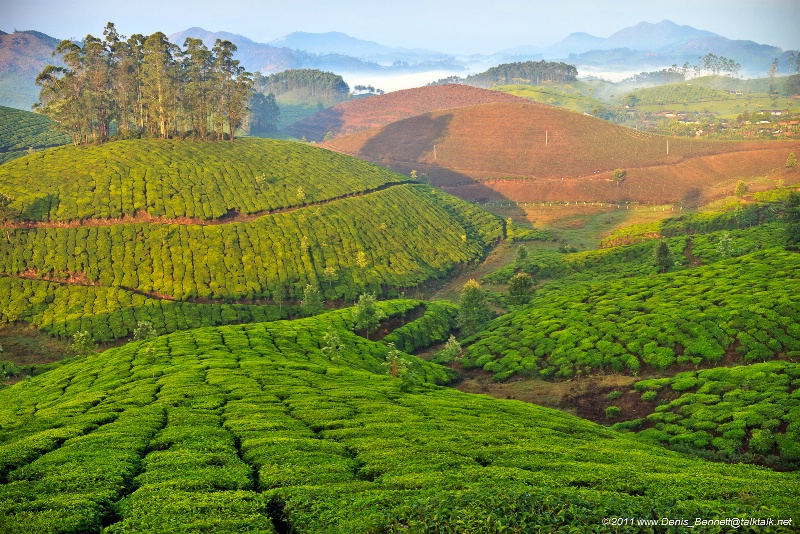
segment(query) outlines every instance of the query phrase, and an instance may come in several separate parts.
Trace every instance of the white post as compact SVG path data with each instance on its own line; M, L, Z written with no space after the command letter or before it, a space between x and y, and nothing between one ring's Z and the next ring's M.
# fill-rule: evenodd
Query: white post
M434 160L438 159L437 158L436 151L436 146L435 144L433 145L434 151Z

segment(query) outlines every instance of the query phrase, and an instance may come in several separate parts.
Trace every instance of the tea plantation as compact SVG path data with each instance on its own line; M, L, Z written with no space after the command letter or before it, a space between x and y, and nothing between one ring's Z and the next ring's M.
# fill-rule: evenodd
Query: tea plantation
M70 146L36 153L0 168L0 180L7 194L15 199L13 206L20 219L36 221L61 221L114 218L144 213L150 216L171 219L182 217L210 220L222 217L232 212L254 214L317 203L379 188L388 184L402 182L405 178L365 162L300 143L251 138L229 143L172 140L141 140L121 141L95 146Z
M58 132L51 128L53 122L48 118L42 115L12 108L0 106L0 164L25 155L32 151L55 146L65 145L71 142L69 136Z
M790 518L800 497L798 477L747 465L724 465L688 458L566 414L528 404L466 394L437 386L452 376L444 368L401 354L416 385L387 375L385 359L391 347L352 335L349 309L301 320L195 329L136 343L68 362L47 373L0 391L0 529L4 532L332 532L607 532L604 517L715 519L729 517ZM629 532L680 532L678 526L635 526ZM383 306L408 311L418 303L398 301ZM341 341L333 351L325 338L333 331Z
M680 373L673 377L640 381L635 386L645 402L650 403L655 412L645 418L619 423L617 427L623 429L635 429L651 427L641 431L639 435L679 450L696 453L715 460L758 462L777 468L797 470L800 465L800 364L777 361L736 367L712 369Z
M11 219L0 242L0 318L6 321L27 321L61 337L85 330L98 342L127 337L140 319L152 322L160 333L200 326L271 320L286 317L285 305L298 303L307 285L317 286L326 301L355 301L364 291L397 297L403 290L444 276L455 267L475 261L504 233L502 220L463 201L370 164L303 144L248 138L234 143L137 140L87 147L66 147L33 154L2 166L0 179L13 199Z

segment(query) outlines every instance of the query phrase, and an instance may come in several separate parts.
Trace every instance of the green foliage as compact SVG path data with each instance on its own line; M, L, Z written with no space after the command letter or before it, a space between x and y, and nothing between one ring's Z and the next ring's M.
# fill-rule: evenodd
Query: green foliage
M278 97L289 98L295 101L302 100L324 101L329 104L341 101L348 97L350 89L341 76L330 72L325 72L315 69L290 69L267 76L256 74L253 79L255 90L265 94L271 93Z
M354 327L355 332L363 332L365 337L369 340L369 335L373 333L378 329L380 322L384 317L383 313L377 305L375 294L360 294L356 307L352 311Z
M506 299L506 303L511 306L524 306L530 301L534 286L534 282L532 277L526 273L518 273L512 277L509 283L508 292Z
M305 286L303 293L302 305L303 313L307 316L311 316L316 315L323 311L324 307L324 301L317 286L310 284Z
M458 312L457 306L447 301L437 301L424 303L424 314L420 318L413 320L394 330L384 338L384 342L393 342L401 351L414 354L417 350L426 348L438 343L447 341L451 331L457 328L457 323L456 319ZM410 313L415 313L412 309Z
M14 196L24 219L42 221L116 218L144 213L152 217L176 218L187 217L208 220L218 219L230 213L257 214L334 199L376 189L381 186L404 180L399 175L357 159L301 144L267 139L248 138L232 143L140 140L122 141L92 147L65 147L36 153L24 159L0 166L0 181L9 195ZM305 198L297 198L297 187L304 187Z
M785 167L792 169L797 166L797 160L795 155L792 151L787 158L785 165Z
M487 305L485 292L475 280L469 280L463 287L459 302L459 307L458 324L462 335L467 337L475 334L481 330L492 317L494 315Z
M28 322L55 336L70 338L76 332L86 330L97 342L107 342L132 336L138 322L147 321L160 334L204 326L269 321L287 317L293 308L253 304L199 303L150 298L130 291L104 287L61 284L45 281L0 277L0 319L7 322L20 321Z
M747 185L744 181L740 180L737 183L736 187L734 192L736 197L740 199L744 197L747 192Z
M661 273L668 271L675 263L671 252L666 242L662 240L657 245L655 249L655 255L654 259L655 265Z
M785 200L783 206L783 220L785 227L785 243L788 248L796 248L800 243L800 192L791 191Z
M540 288L527 307L497 319L467 347L463 362L465 368L481 367L499 378L517 374L570 378L579 371L636 372L641 368L666 369L676 365L693 365L719 362L727 353L746 361L762 361L800 349L800 332L794 324L800 319L800 302L793 296L800 293L800 286L793 273L800 268L800 256L777 248L763 248L758 251L703 266L659 276L635 276L590 282L554 283Z
M158 335L156 330L151 322L147 321L139 321L136 328L133 333L133 339L136 341L146 341L154 338Z
M613 179L618 183L620 183L624 181L627 175L627 171L618 168L614 170L613 175Z
M150 364L138 342L66 363L48 373L0 391L0 527L7 532L165 531L264 532L479 532L508 530L554 532L565 527L596 530L605 516L662 517L752 516L791 517L800 493L795 477L742 465L720 466L679 455L558 411L433 386L433 377L447 376L443 368L400 353L420 385L405 391L383 371L387 346L352 335L348 309L296 321L196 329L153 339L160 358ZM332 327L348 347L335 365L319 346ZM417 302L380 303L397 311L413 309Z
M341 361L340 354L342 353L347 349L347 345L342 341L340 336L334 327L330 327L326 333L324 339L324 345L321 349L333 363L338 363Z
M484 72L466 76L465 83L469 85L475 85L481 87L488 87L492 85L504 85L513 83L538 85L544 82L568 82L575 81L578 73L575 66L559 62L531 61L503 64L493 67Z
M643 435L656 440L668 447L711 459L732 462L758 463L783 470L800 468L800 455L790 443L797 443L800 438L800 399L794 393L800 377L800 364L777 361L743 367L719 368L681 373L672 378L660 379L660 386L671 389L679 394L674 400L662 406L647 418L652 424L653 430L644 431ZM650 390L642 395L643 400L655 400L656 391ZM638 391L649 387L642 381L635 386Z
M75 355L80 356L88 355L96 350L96 344L90 333L87 331L78 331L72 337L72 342L70 348L71 352Z
M453 335L451 335L444 348L436 353L431 360L432 362L442 364L451 363L461 358L462 353L462 349L461 345Z
M183 300L190 298L233 299L267 298L289 287L289 298L300 300L304 286L324 280L324 269L333 268L338 273L337 283L320 287L327 300L354 299L366 290L396 294L398 288L412 287L428 279L441 277L458 264L465 264L482 255L484 249L501 230L498 220L461 201L433 194L429 186L401 185L367 195L261 217L251 222L202 226L198 225L136 223L105 226L54 228L18 228L10 232L10 243L0 249L0 271L11 274L33 271L37 273L72 273L94 284L110 287L122 286ZM392 226L381 230L382 220L393 220ZM408 205L416 205L418 210L403 209Z
M117 32L113 23L109 22L103 32L104 40L88 34L82 41L62 40L53 52L60 57L59 65L48 64L36 78L36 85L41 87L39 100L34 107L53 119L60 130L71 136L73 144L106 142L111 136L112 123L121 139L146 135L163 138L183 135L203 138L232 139L246 117L251 83L250 75L233 56L238 48L229 41L217 39L210 52L200 39L187 38L182 49L169 41L165 33L157 32L149 36L135 35L126 41Z
M608 406L605 410L606 419L615 419L619 417L621 412L620 408L616 406Z
M7 221L13 218L11 214L11 206L14 200L14 199L10 197L4 193L0 192L0 221Z
M0 164L10 160L24 156L28 153L46 148L68 144L70 140L69 136L57 132L53 127L53 121L43 115L4 106L0 106Z
M517 247L515 255L515 262L518 268L522 268L526 265L528 260L529 254L527 249L523 244Z

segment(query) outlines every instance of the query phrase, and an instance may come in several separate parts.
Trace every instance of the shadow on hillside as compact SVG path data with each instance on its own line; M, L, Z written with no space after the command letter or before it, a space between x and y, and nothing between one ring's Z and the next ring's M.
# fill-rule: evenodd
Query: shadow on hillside
M413 117L387 125L365 143L359 152L359 157L407 176L416 171L421 179L436 187L470 202L503 204L508 203L508 209L503 211L513 217L526 217L523 210L514 208L512 200L471 177L448 168L437 165L433 157L433 146L446 138L452 117L450 114L435 117L426 114Z
M20 216L21 220L34 221L47 221L52 210L54 213L60 202L59 196L53 194L49 194L34 200L29 204L25 205Z
M430 161L436 143L444 139L447 133L453 115L443 115L439 117L432 117L428 114L424 114L405 119L388 125L379 130L377 134L366 142L360 150L361 155L371 159L389 162L393 161L413 163L421 160L425 155Z
M343 111L335 107L322 110L293 124L283 129L282 132L292 137L299 139L305 137L307 141L322 142L329 131L335 135L339 135L344 125L343 115Z

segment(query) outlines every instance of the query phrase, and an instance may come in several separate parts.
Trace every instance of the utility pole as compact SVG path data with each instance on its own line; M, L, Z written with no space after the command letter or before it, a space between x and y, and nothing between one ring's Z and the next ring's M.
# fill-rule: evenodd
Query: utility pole
M666 146L666 152L668 156L669 154L669 142L667 139Z
M434 160L438 159L437 158L436 150L436 146L435 144L433 145L434 151Z
M548 132L546 129L546 147L548 144Z

